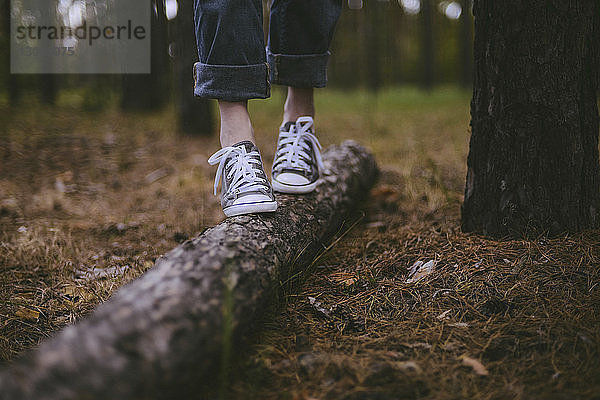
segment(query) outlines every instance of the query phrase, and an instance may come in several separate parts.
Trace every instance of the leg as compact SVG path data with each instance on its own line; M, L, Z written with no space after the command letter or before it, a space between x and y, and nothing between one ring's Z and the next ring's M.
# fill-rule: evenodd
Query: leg
M314 89L310 88L288 87L286 102L284 106L283 121L282 125L284 125L288 122L295 122L300 116L309 116L313 118L315 114L314 101Z
M262 0L195 0L195 10L194 14L199 60L195 65L195 95L202 97L223 100L231 102L242 101L253 98L269 98L270 89L264 44L262 17Z
M295 122L300 116L307 116L314 117L315 112L314 108L313 87L325 87L327 79L326 71L330 44L333 37L334 28L341 11L341 0L274 0L272 5L269 44L267 51L268 60L271 67L271 78L273 83L287 85L288 89L283 118L283 125L288 122Z
M242 141L250 141L255 143L254 134L249 114L247 108L247 101L235 102L229 102L222 100L218 101L220 116L220 142L222 147L226 147Z
M262 20L262 2L258 0L195 0L195 13L194 13L199 60L195 65L195 96L218 99L221 119L220 137L222 146L226 147L243 140L254 141L252 126L247 110L247 100L251 98L267 98L270 93L270 85L264 47Z
M267 56L271 71L271 79L274 83L288 86L287 98L284 107L283 122L280 128L278 142L272 174L273 188L277 191L285 193L308 193L315 189L323 167L320 152L320 145L315 135L313 120L315 113L313 88L325 87L327 79L326 71L330 45L337 20L341 11L341 0L274 0L272 5L269 44L267 51Z
M230 216L253 213L275 211L277 206L270 183L264 171L260 154L254 143L253 131L247 109L247 100L253 98L265 98L269 96L270 88L264 43L262 24L262 0L195 0L195 21L199 60L195 65L195 96L218 99L221 121L221 131L220 136L222 148L210 157L208 161L210 165L218 165L214 188L215 195L221 182L221 204L225 215Z
M267 54L268 61L271 68L271 82L275 84L304 88L325 87L327 79L326 72L330 46L335 26L341 11L342 0L274 0L271 9L270 33Z

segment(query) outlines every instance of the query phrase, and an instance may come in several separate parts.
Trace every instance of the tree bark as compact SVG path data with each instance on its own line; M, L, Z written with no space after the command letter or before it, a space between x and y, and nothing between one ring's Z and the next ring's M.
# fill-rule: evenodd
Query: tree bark
M155 266L140 278L123 288L106 303L99 306L90 318L67 328L0 374L0 399L66 400L71 399L142 399L203 397L194 388L209 381L210 372L225 364L234 346L253 327L280 284L292 278L309 264L338 230L346 214L368 190L375 180L377 168L374 159L365 149L352 141L329 149L323 154L326 170L316 192L300 196L278 195L279 208L276 213L229 218L194 239L184 243L158 260Z
M553 235L598 227L600 223L600 172L598 154L598 116L597 97L600 50L600 2L593 0L570 2L541 0L501 2L494 0L479 0L474 3L475 29L475 80L471 107L472 127L464 203L462 210L462 230L475 231L492 236L529 236L543 234Z

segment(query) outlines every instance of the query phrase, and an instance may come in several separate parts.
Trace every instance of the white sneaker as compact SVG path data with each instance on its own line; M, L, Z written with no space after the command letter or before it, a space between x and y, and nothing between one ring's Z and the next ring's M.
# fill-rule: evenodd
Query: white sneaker
M254 213L271 212L276 211L277 205L271 185L265 174L258 148L251 141L242 141L231 146L223 148L212 155L208 160L209 165L219 164L216 173L214 187L214 192L216 196L219 181L222 181L221 204L226 217Z
M296 122L289 122L280 128L278 143L272 170L272 185L274 190L282 193L299 194L312 192L316 187L323 165L320 151L321 146L313 131L313 120L310 116L299 117Z

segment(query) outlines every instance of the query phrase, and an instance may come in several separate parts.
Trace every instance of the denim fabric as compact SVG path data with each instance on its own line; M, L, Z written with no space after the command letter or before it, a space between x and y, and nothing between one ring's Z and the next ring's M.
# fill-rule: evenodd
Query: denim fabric
M341 0L274 0L271 7L268 47L265 49L262 20L262 0L194 0L196 37L198 48L199 62L194 65L195 85L194 91L197 96L233 101L269 97L271 83L297 87L324 87L327 81L327 62L335 25L341 11Z

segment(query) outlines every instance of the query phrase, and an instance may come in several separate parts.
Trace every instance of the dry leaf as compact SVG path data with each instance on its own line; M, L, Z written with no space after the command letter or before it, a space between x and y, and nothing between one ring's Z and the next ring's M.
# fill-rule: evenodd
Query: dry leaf
M27 308L21 307L20 309L15 312L15 316L26 320L32 320L34 321L38 319L40 314L38 311L32 310Z
M347 286L352 286L358 279L354 274L350 273L339 272L337 273L332 273L330 276L331 280L332 280L338 284L343 284Z
M62 289L62 293L69 296L76 296L78 293L78 288L75 286L66 286Z
M398 368L402 370L415 372L419 374L423 371L422 370L416 362L412 361L404 361L406 362L401 362L397 363Z
M444 344L442 348L446 351L455 351L459 350L461 346L459 343L453 341L445 344Z
M423 342L416 342L414 343L402 343L403 346L410 348L416 348L431 349L432 346L430 344Z
M106 268L102 268L94 267L90 269L84 270L76 270L75 273L76 277L81 278L88 280L93 280L105 278L110 277L115 277L123 274L131 267L128 265L124 265L120 266L116 265L111 267Z
M397 187L382 184L377 186L373 188L371 192L371 196L376 198L378 197L387 198L398 194L398 190Z
M65 286L62 291L63 302L67 304L72 307L75 306L76 303L80 301L79 291L77 287L75 286Z
M383 221L373 221L366 224L365 227L369 229L380 228L387 226L385 225L387 224Z
M398 359L401 358L403 355L404 354L396 351L387 351L385 354L390 357L396 359Z
M409 277L406 281L406 283L414 283L419 281L424 278L431 273L432 273L435 267L436 263L434 260L430 260L424 264L421 260L414 263L409 272Z
M463 356L462 359L462 364L466 366L471 367L476 374L482 376L486 376L488 375L488 371L483 364L479 361L473 358L467 356Z
M341 281L347 286L351 286L359 279L355 278L351 278Z
M309 296L308 299L310 304L320 313L326 317L330 317L332 311L333 310L324 308L321 302L317 301L316 298Z
M468 328L470 324L462 322L458 322L456 323L452 323L448 325L448 326L460 328Z
M448 310L447 310L438 315L437 318L438 320L449 319L448 315L452 310L450 309Z

